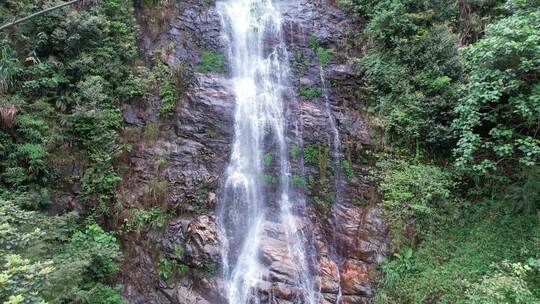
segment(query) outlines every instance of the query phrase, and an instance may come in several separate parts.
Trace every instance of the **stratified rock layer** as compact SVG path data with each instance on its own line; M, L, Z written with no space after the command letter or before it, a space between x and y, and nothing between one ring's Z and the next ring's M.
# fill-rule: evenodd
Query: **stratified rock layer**
M162 203L176 214L162 230L149 228L123 237L122 242L125 257L120 278L125 296L133 303L224 303L224 284L219 276L220 244L217 220L214 211L219 201L219 182L228 162L233 134L234 99L227 73L194 73L194 79L178 106L174 117L163 121L156 113L160 103L159 96L128 106L124 111L124 121L138 128L157 127L159 131L155 140L139 140L132 154L125 160L127 168L119 197L123 205L136 208L150 208L144 201L156 180L166 180L168 190ZM362 103L348 94L348 87L355 86L358 78L352 66L347 64L348 54L344 46L348 34L356 27L345 14L325 1L278 1L283 15L283 28L293 69L292 87L313 87L323 91L320 66L309 39L316 36L321 48L333 49L331 61L324 69L324 81L330 83L328 101L341 141L339 159L350 161L355 175L341 177L335 184L338 199L330 206L321 207L312 196L307 197L307 208L298 219L301 224L298 233L309 235L313 243L311 250L317 253L311 266L316 274L321 303L360 303L370 303L375 293L374 285L377 279L377 266L387 251L387 228L382 220L377 193L366 177L371 144L367 127L361 115ZM159 49L174 43L175 51L162 57L170 64L185 64L196 70L202 51L223 51L220 33L220 18L214 7L203 0L186 0L178 3L171 24L154 40L145 34L145 25L141 24L140 48L149 58L154 49ZM260 299L271 299L272 303L291 304L299 291L292 285L298 272L294 258L288 255L283 228L271 221L265 223L260 256L267 269L259 289ZM331 143L335 135L331 129L324 95L307 101L297 93L297 101L291 100L287 115L290 142L306 145L324 141ZM158 261L165 258L186 265L190 268L166 281L157 274ZM303 163L300 158L292 159L293 171L320 177L317 166ZM166 168L155 170L157 158L167 159ZM299 67L296 54L302 54L302 61ZM339 178L334 167L334 179Z

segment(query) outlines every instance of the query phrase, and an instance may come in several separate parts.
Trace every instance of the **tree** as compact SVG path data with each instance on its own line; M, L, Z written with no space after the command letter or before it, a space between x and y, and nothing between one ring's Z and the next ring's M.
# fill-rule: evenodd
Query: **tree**
M466 61L466 67L469 73L468 82L462 86L462 96L455 110L457 117L452 124L459 139L455 151L457 166L463 169L483 173L518 165L530 167L539 163L540 157L540 12L531 5L526 5L531 1L510 1L507 5L512 14L487 28L486 37L463 51Z

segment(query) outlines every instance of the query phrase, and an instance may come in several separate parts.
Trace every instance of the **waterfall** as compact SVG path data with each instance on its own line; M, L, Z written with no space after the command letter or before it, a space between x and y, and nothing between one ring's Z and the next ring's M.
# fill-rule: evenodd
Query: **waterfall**
M306 237L302 229L301 217L307 220L305 213L305 200L297 198L291 188L291 169L287 139L286 98L291 77L287 51L283 38L281 16L271 0L224 0L216 3L223 24L223 34L228 50L233 88L236 98L234 136L230 160L223 179L218 214L222 246L223 277L226 285L225 296L230 304L262 303L264 298L259 289L269 278L265 276L269 268L261 260L261 245L267 234L268 226L278 227L285 239L288 256L297 269L294 285L301 294L297 295L295 303L318 303L315 280L310 262ZM275 168L275 187L265 185L265 156L270 152L277 164Z
M332 206L332 210L336 207L336 202L340 201L341 192L341 187L343 180L342 160L343 160L341 148L341 141L339 135L339 131L337 128L336 122L331 110L329 94L330 94L325 75L324 67L321 64L320 69L320 79L323 90L323 95L325 102L325 109L329 124L332 131L331 148L332 146L332 156L335 163L336 173L334 186L336 194ZM334 261L338 267L338 292L335 304L340 304L342 296L341 281L341 277L339 271L340 265L341 263L340 258L336 250L335 230L338 225L336 217L332 218L332 246L330 248L330 259ZM335 214L334 210L331 214Z

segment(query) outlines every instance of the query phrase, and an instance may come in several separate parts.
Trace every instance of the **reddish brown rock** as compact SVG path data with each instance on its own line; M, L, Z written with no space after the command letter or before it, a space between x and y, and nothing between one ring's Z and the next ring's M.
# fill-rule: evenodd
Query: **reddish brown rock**
M325 257L321 257L319 261L319 273L321 292L324 293L333 293L337 294L339 290L339 271L337 266L334 262L329 259Z
M372 284L375 278L372 272L375 269L365 262L357 260L349 259L343 263L340 269L341 285L342 293L345 295L349 295L372 296L373 291Z

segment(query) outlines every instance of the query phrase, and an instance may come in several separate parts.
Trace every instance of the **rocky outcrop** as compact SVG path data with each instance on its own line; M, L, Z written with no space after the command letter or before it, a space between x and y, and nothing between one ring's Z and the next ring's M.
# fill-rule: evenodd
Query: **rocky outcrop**
M131 303L225 303L223 285L219 275L220 241L215 212L218 203L220 178L228 162L233 134L234 99L227 74L209 73L194 73L194 79L179 103L173 118L161 119L156 110L161 102L157 96L130 105L123 110L124 120L139 131L133 151L125 160L124 180L118 198L125 207L146 208L159 205L171 216L162 230L150 227L123 237L122 242L125 258L120 279L124 293ZM362 103L348 94L348 87L355 86L358 77L347 59L348 54L342 44L354 26L346 15L327 1L278 1L284 20L283 28L293 69L292 85L297 88L303 86L324 91L323 81L331 83L326 98L322 93L309 101L297 92L288 109L290 142L300 147L323 142L333 149L334 132L330 127L329 112L334 119L341 143L339 155L330 155L334 160L347 161L353 174L346 174L340 166L330 166L325 175L317 164L304 163L301 156L291 160L295 174L322 179L333 189L324 195L334 199L328 204L319 203L322 187L299 187L297 195L307 194L307 212L299 213L300 233L306 234L313 243L311 271L317 274L318 296L322 303L335 303L339 297L341 303L370 303L375 291L378 264L387 251L387 228L382 220L375 188L369 183L365 172L369 165L370 137L361 113ZM161 52L161 58L170 64L186 64L194 70L200 63L200 55L204 50L223 51L220 33L220 18L214 7L203 0L178 1L169 26L156 37L149 35L141 23L140 49L150 58L153 52L174 44L174 51ZM292 284L298 271L296 261L288 254L282 226L270 221L264 224L265 234L261 242L261 260L267 268L259 290L261 299L273 299L272 303L291 304L299 292ZM159 263L164 259L186 265L190 270L176 271L168 280L158 274ZM332 49L330 61L322 73L315 49L310 41L314 36L324 49ZM163 197L157 199L156 181L167 182ZM153 128L156 135L151 139L146 138L144 134ZM156 166L156 159L165 159L165 165Z
M283 8L290 52L297 55L291 59L291 66L296 67L294 80L297 87L304 86L314 88L323 93L309 101L299 93L299 114L301 118L303 144L307 145L323 141L328 145L330 159L334 149L338 151L332 161L346 161L354 173L345 172L337 166L328 168L324 183L332 185L335 192L328 196L332 206L317 206L316 196L323 197L322 190L310 191L311 221L316 228L315 235L319 251L318 265L323 303L336 303L337 295L341 294L340 303L369 303L374 295L377 270L378 265L387 251L387 228L382 220L381 211L378 206L379 199L373 186L368 181L366 172L368 167L371 144L367 126L361 114L362 102L349 95L348 88L356 85L359 78L353 66L348 63L348 55L343 44L354 29L360 25L351 23L350 18L342 12L325 1L301 1L283 2ZM321 64L314 48L316 42L321 48L328 50L331 55L328 65L324 66L321 80ZM325 102L329 102L329 110L339 134L341 146L334 147L334 136ZM306 173L321 179L320 164L312 165L306 164ZM328 94L324 96L325 86L322 81L330 83Z

